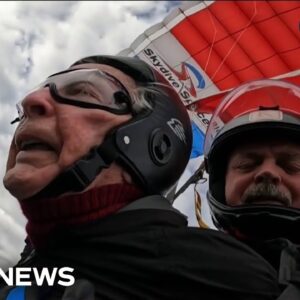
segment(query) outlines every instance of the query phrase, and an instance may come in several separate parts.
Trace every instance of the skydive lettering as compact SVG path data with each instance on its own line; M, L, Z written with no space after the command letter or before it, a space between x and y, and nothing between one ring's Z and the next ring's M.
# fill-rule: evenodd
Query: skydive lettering
M145 48L144 52L148 57L154 67L158 68L160 71L169 82L179 93L182 98L187 105L191 102L190 96L191 97L190 93L187 90L181 82L173 76L172 72L168 69L168 67L162 60L159 56L155 54L153 50L149 48Z
M5 281L8 286L31 286L33 282L38 286L43 286L41 285L47 284L48 286L52 286L56 283L62 286L70 286L74 284L75 280L74 276L70 274L75 270L69 267L57 268L53 268L51 271L47 268L43 268L39 271L37 268L21 267L18 268L9 268L6 274L0 267L0 277ZM33 276L33 281L31 281L31 273Z
M177 88L181 87L180 86L180 85L172 75L172 74L166 67L165 68L157 55L154 55L154 53L151 49L147 49L143 51L147 54L151 60L154 67L159 67L159 69L173 86Z

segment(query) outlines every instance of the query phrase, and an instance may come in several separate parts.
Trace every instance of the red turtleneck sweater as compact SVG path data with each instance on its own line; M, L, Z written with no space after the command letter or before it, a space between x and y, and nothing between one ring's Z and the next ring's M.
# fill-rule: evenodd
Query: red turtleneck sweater
M47 245L47 238L56 227L64 225L73 225L87 223L105 217L114 213L126 205L142 196L142 191L135 186L127 184L114 184L101 187L98 189L93 189L83 193L64 196L56 198L21 201L21 206L22 210L28 221L26 228L27 233L33 245L37 248L42 247Z

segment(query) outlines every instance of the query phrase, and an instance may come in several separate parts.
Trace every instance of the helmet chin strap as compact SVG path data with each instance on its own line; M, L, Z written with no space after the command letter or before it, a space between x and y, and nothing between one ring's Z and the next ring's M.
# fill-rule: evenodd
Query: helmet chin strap
M101 172L104 168L108 168L111 164L119 155L117 148L113 146L113 142L114 136L110 136L104 143L97 147L91 149L88 154L83 157L77 161L71 166L60 174L51 182L39 192L31 197L29 199L35 199L52 198L57 197L65 193L70 192L81 192L87 188L95 179Z

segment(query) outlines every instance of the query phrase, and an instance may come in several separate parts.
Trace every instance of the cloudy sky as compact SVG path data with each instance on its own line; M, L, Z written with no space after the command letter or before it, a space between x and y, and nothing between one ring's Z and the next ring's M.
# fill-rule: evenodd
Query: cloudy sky
M159 22L175 7L179 5L181 1L95 1L91 2L71 1L13 1L9 2L1 1L0 6L0 102L0 177L3 178L8 149L16 125L10 125L10 121L16 117L15 105L27 91L43 80L46 76L66 68L73 62L82 57L97 54L115 54L129 46L146 29ZM17 203L4 188L1 180L0 189L0 268L6 268L15 263L19 258L19 254L22 248L25 235L24 226L26 222ZM176 206L189 215L191 225L196 224L194 216L191 212L193 205L193 192L190 188L185 197L182 197L176 201ZM189 166L189 170L196 169L193 161ZM188 175L184 175L182 182L186 179Z

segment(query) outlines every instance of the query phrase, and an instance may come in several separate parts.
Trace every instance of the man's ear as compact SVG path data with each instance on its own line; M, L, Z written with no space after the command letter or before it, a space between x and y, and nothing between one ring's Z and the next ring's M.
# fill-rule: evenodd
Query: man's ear
M102 170L95 179L87 188L86 190L97 188L101 186L112 184L126 184L124 183L130 184L134 183L131 176L119 165L116 163L112 163L109 167Z

